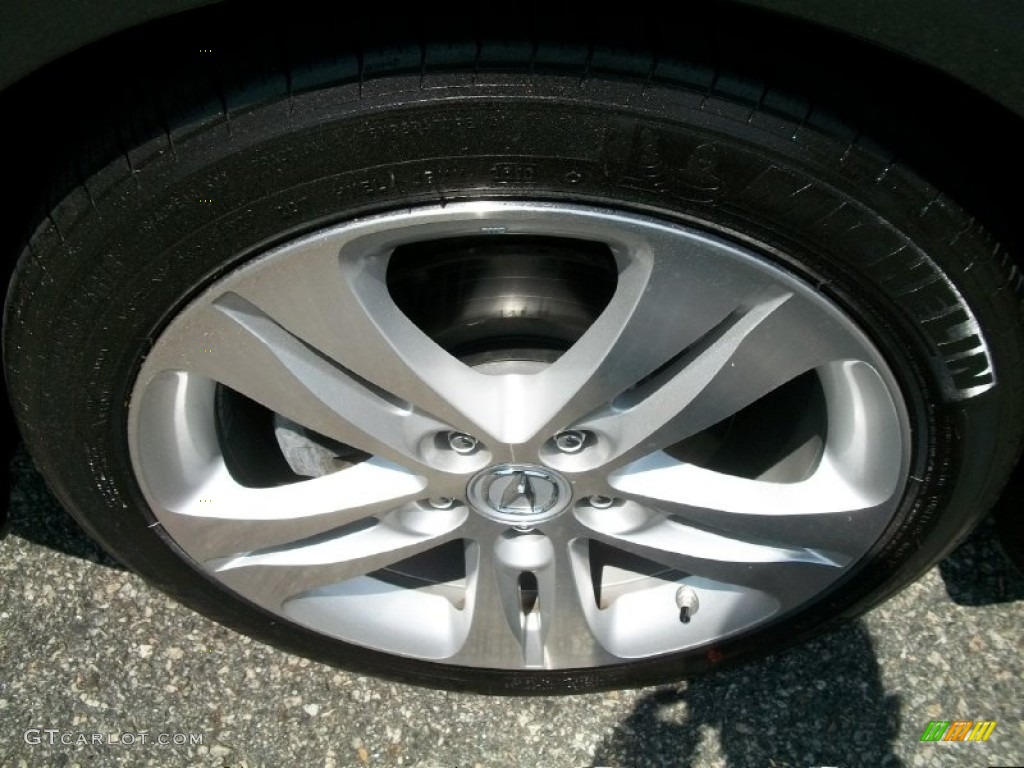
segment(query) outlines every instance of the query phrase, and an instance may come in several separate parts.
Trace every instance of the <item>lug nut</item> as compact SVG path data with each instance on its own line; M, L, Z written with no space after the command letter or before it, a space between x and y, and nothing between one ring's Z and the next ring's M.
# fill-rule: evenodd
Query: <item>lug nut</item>
M454 432L448 433L448 443L450 448L457 453L462 455L466 455L475 451L478 445L478 441L476 438L464 433Z
M611 497L600 495L589 496L588 502L591 506L598 509L605 509L609 508L613 505L614 501Z
M435 509L448 509L454 506L454 500L449 497L433 497L428 499L428 504Z
M577 430L566 430L555 435L554 440L556 446L561 452L570 454L579 452L584 447L586 436L584 432Z

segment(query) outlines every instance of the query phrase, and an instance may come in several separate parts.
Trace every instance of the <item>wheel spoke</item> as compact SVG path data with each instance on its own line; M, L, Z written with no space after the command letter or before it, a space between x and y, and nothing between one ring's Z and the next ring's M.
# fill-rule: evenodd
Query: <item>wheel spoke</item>
M487 666L510 662L530 668L556 668L580 662L599 663L613 658L599 643L585 614L582 601L593 594L586 566L560 538L557 543L543 534L524 534L508 533L477 542L473 549L475 562L471 571L467 609L469 613L466 642L452 661ZM524 594L524 584L530 584L535 594Z
M377 523L365 527L357 523L352 529L330 533L288 546L269 549L210 563L215 574L230 587L261 604L279 609L288 598L298 596L310 590L368 574L440 546L458 537L466 513L463 509L434 521L427 531L412 529L403 524L397 515L388 515Z
M389 249L376 244L373 237L355 237L351 240L322 239L301 244L302 269L294 269L287 258L267 261L234 285L233 290L293 335L359 379L389 393L406 410L416 410L449 423L455 430L502 439L509 409L504 405L518 393L516 377L493 378L467 367L431 340L396 306L388 290L386 279Z
M499 539L492 535L480 535L467 552L469 562L467 584L465 641L450 662L478 666L536 666L532 631L527 625L522 609L520 590L520 571L496 556L495 547Z
M578 426L605 435L612 449L604 458L609 469L680 441L729 417L807 371L862 354L852 337L838 322L822 317L819 310L789 293L764 298L749 307L734 312L660 376L617 399L610 406L583 420Z
M329 532L358 521L382 515L422 496L426 483L398 467L374 459L328 475L273 488L247 488L236 483L223 465L192 495L179 504L165 508L161 518L164 528L197 560L228 557L295 542Z
M873 522L890 513L895 500L887 487L861 485L843 474L843 467L827 452L810 478L794 483L778 483L738 477L678 462L663 454L656 454L630 465L610 478L610 485L616 495L690 524L740 540L750 542L769 541L802 548L823 549L835 555L852 555L871 543L876 534Z
M657 563L673 570L725 583L768 592L786 604L827 582L847 563L846 559L805 547L790 547L752 542L695 528L630 502L615 516L585 513L579 515L579 521L587 530L588 536L607 545Z
M165 368L185 370L217 381L303 426L361 450L427 471L419 453L420 443L448 426L404 405L307 346L245 300L234 294L227 294L194 317L194 323L204 331L188 334L175 344L155 350Z
M763 275L747 269L727 269L712 263L719 245L710 241L700 244L706 248L682 245L673 235L658 231L631 245L632 253L623 259L617 290L606 309L574 346L537 378L533 401L542 405L545 421L535 429L543 435L565 427L608 404L658 370L674 363L692 346L735 313L739 303L763 293L769 286Z
M539 627L548 665L553 668L563 668L581 664L594 666L618 660L602 644L594 628L596 608L593 585L585 548L576 546L576 540L559 541L551 567L537 573L538 595Z

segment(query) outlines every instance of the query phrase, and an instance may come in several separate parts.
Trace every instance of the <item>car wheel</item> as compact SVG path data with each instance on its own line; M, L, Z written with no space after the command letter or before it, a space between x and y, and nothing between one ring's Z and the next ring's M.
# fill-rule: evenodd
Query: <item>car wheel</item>
M1017 453L1021 429L1021 321L1010 269L969 214L871 142L809 115L801 101L729 76L671 62L629 57L603 75L583 60L570 72L562 49L465 74L480 46L451 49L437 70L311 68L256 83L205 113L199 107L95 173L54 208L22 257L6 304L5 357L15 411L35 460L67 507L111 552L169 594L242 631L323 660L419 683L504 692L564 692L677 678L794 641L871 605L917 576L965 535L995 497Z

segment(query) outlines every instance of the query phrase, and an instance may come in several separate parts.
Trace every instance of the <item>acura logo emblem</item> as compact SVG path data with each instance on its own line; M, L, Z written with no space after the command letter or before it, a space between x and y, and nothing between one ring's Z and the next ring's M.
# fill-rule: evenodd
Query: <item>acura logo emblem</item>
M495 506L500 513L515 515L530 515L544 512L558 500L558 492L555 484L546 473L537 470L519 469L503 469L494 472L485 492L490 501L500 492L500 498Z
M487 469L475 476L468 486L468 499L478 511L491 518L516 525L539 522L555 516L567 506L571 499L571 487L565 479L551 470L536 465L518 464L506 464Z

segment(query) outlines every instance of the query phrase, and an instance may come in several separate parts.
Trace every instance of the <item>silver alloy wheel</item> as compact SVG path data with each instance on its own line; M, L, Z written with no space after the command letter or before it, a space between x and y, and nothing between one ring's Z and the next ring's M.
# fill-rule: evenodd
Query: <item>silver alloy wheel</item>
M571 205L515 202L474 202L401 211L340 224L281 246L219 279L170 321L141 367L130 402L128 436L135 473L157 523L210 576L268 611L335 638L398 655L471 667L564 669L610 665L697 647L763 624L815 599L851 569L881 536L902 498L910 463L907 413L892 374L878 350L843 311L809 285L747 248L678 224L639 215ZM387 288L388 261L395 249L410 243L473 236L500 239L521 234L606 244L618 272L614 295L586 332L554 361L509 368L467 365L444 350L401 311ZM739 476L685 457L674 450L810 371L820 389L824 423L812 458L799 477ZM367 456L332 472L274 487L244 485L231 472L217 418L218 387L240 393L287 420Z

